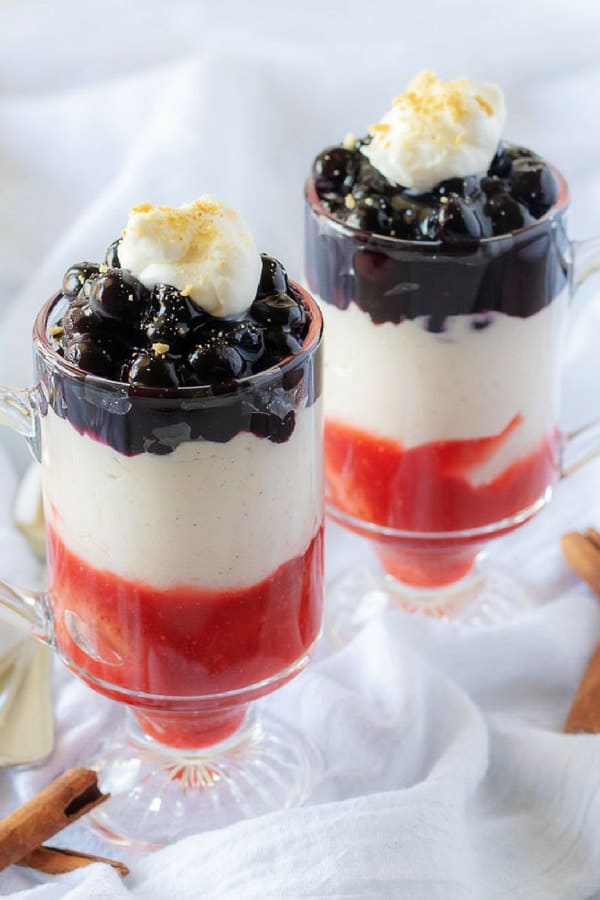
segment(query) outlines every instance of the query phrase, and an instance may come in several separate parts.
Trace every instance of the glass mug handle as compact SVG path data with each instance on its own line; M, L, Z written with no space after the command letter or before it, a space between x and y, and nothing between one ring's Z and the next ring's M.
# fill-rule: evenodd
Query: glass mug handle
M562 479L567 477L592 460L600 455L600 417L587 424L562 435L560 475ZM592 276L600 272L600 237L582 241L576 241L572 243L573 263L571 273L571 289L574 293L580 287Z
M37 593L16 587L0 580L0 619L22 630L46 644L51 645L53 641L52 621L46 596L43 592ZM40 455L39 420L36 403L35 390L20 390L0 388L0 425L7 425L25 438L34 456L39 460Z

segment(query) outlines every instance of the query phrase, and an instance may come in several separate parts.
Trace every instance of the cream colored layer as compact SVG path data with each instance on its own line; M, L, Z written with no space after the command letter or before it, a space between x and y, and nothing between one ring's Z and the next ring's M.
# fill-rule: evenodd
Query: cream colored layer
M476 438L499 434L518 414L522 420L485 472L473 472L473 481L487 480L517 457L531 450L556 427L562 335L567 299L566 292L548 306L526 319L496 314L491 325L478 331L471 328L471 316L449 317L447 331L439 335L426 331L424 319L375 325L367 314L353 303L345 311L321 302L325 320L325 395L326 417L395 440L407 447L443 440Z
M221 589L250 585L260 581L286 561L304 552L322 519L321 401L297 414L296 427L290 439L280 445L244 432L223 444L196 440L181 444L172 454L161 456L145 453L128 458L106 445L81 434L50 410L43 421L43 473L46 509L49 520L69 549L95 568L161 587L182 584Z

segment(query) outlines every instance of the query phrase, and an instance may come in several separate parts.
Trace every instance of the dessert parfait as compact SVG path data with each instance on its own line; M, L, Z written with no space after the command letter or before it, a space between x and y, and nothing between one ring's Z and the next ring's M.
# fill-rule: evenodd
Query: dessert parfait
M482 541L524 522L540 508L557 476L558 436L556 424L562 328L567 301L569 247L564 228L566 189L559 174L537 153L502 139L505 112L500 88L463 79L444 83L431 72L422 72L394 102L391 109L362 139L351 136L317 156L306 189L306 279L323 310L328 337L325 366L326 404L325 459L327 494L333 515L344 524L373 539L386 572L404 584L423 589L438 611L438 588L455 582L470 571Z
M145 204L133 208L121 237L109 247L104 263L81 262L67 269L62 289L39 315L35 338L40 402L44 496L48 528L49 592L56 644L65 663L94 689L130 706L136 740L173 755L197 753L244 731L249 701L275 689L302 669L319 634L322 597L322 497L319 350L322 317L308 293L291 282L278 259L259 253L241 216L209 195L179 209ZM229 784L214 762L201 778ZM270 785L261 780L262 804L252 812L269 808ZM221 825L232 817L213 795L208 808L222 810ZM176 763L177 779L189 778L189 770ZM122 794L122 771L111 789ZM246 775L240 793L247 794L252 779ZM166 839L161 826L155 836L158 843Z

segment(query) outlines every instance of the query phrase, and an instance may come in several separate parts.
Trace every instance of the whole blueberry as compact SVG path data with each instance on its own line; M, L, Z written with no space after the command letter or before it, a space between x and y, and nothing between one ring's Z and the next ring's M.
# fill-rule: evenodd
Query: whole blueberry
M100 330L102 323L101 318L94 312L93 312L88 304L70 306L62 317L62 326L67 337L72 335L93 334Z
M264 337L264 331L262 327L252 322L245 321L239 323L229 334L227 340L228 344L238 350L245 359L251 361L255 361L263 354L265 346Z
M104 317L128 321L133 321L139 318L148 301L148 291L129 271L117 269L110 269L106 272L99 275L93 283L90 295L90 305L93 311Z
M487 197L490 197L500 193L506 192L509 185L505 179L495 175L486 176L481 179L481 188Z
M348 214L346 222L352 227L378 234L388 234L392 223L392 210L390 202L383 196L369 196L362 200L358 201Z
M490 198L485 207L485 212L491 221L493 236L508 234L533 222L532 218L526 209L507 193L500 193Z
M296 355L302 350L302 342L291 333L282 331L267 333L265 340L266 345L265 360L268 360L268 366L275 365L285 358Z
M525 204L537 219L546 212L556 201L558 197L558 185L555 177L549 167L541 159L521 158L514 161L511 174L512 193L520 202Z
M255 320L262 325L274 324L291 329L300 324L305 313L297 300L288 293L275 293L266 297L256 298L250 309L250 313Z
M118 254L119 247L121 242L121 237L112 242L107 249L104 260L106 265L111 268L120 268L120 262Z
M63 292L66 297L73 299L78 295L86 280L99 271L99 265L87 262L83 262L72 266L67 270L63 278Z
M180 382L175 364L169 357L151 350L142 350L134 355L127 369L123 372L130 384L136 384L151 387L160 387L169 388L179 386Z
M92 374L110 378L113 374L114 362L105 348L101 346L93 335L84 333L78 335L72 340L66 343L64 356L67 360L83 370Z
M283 265L275 258L261 253L262 265L262 270L256 296L260 297L279 292L284 293L288 291L288 280L287 273Z
M239 351L235 348L223 342L197 346L188 358L188 365L199 383L211 383L231 380L244 376L246 367L245 363Z
M205 314L196 309L188 298L183 296L177 289L169 285L160 284L153 286L147 316L144 322L144 329L149 343L160 342L168 343L171 347L183 347L191 338L193 327L203 323L206 318Z
M488 175L501 178L505 178L509 175L512 165L512 157L508 154L504 145L500 144L496 152L488 169Z
M414 201L402 191L397 191L392 195L390 200L391 212L391 222L389 230L390 236L406 240L417 240L420 235L418 226L420 219L419 211L415 207Z
M441 196L450 196L457 195L462 198L470 196L477 192L478 184L478 180L476 176L468 176L464 177L454 177L440 182L434 191Z
M436 238L446 244L462 244L475 242L481 237L481 226L475 214L468 203L455 194L445 197L446 202L440 204L437 217Z
M338 146L326 150L316 158L313 169L316 189L319 196L334 194L346 193L350 188L359 166L359 155L354 151Z

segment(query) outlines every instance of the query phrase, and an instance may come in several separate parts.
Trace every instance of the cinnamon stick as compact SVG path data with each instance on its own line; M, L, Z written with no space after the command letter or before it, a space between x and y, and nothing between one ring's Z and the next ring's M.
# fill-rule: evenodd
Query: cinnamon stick
M561 547L566 560L573 569L596 593L600 596L600 533L590 528L585 535L575 532L565 533L561 539Z
M108 798L109 794L102 794L97 783L97 773L91 770L80 768L68 770L48 785L33 798L0 821L0 871L10 865L17 862L36 849L45 841Z
M565 733L600 733L600 645L599 643L592 657L581 681L569 712L564 729Z
M107 864L114 868L123 876L129 873L128 867L120 861L112 859L63 848L56 848L45 845L37 848L18 861L17 865L31 868L49 874L61 874L99 862Z

